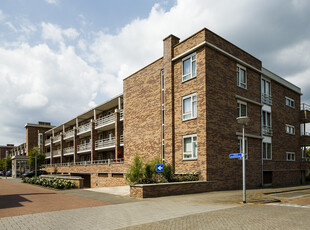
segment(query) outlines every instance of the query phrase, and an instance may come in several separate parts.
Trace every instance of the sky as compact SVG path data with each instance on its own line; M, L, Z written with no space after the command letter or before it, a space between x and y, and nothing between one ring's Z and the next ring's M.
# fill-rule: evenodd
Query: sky
M17 145L25 142L25 124L41 121L49 121L54 125L58 125L74 117L116 95L122 93L122 81L126 77L162 56L163 48L163 39L172 33L182 40L205 27L209 29L261 60L264 67L302 88L302 102L310 104L310 1L306 0L196 0L30 0L0 0L0 145L11 143Z

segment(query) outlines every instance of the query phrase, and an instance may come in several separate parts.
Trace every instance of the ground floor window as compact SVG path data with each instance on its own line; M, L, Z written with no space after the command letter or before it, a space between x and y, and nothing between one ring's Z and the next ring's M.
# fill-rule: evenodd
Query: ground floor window
M193 135L189 135L183 136L183 159L186 160L197 159L197 134L191 134Z
M293 152L288 152L286 153L287 157L287 161L295 161L295 153Z
M263 159L266 160L271 160L272 158L272 152L271 143L267 143L263 142Z

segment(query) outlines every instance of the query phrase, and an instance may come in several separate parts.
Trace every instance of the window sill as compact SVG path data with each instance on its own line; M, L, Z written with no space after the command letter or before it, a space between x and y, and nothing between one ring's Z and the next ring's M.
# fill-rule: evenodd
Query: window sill
M242 89L247 90L247 87L245 88L239 85L236 86Z
M197 161L197 158L191 158L189 159L183 159L183 161Z
M182 83L184 83L196 78L197 76L198 75L195 76L190 78L186 80L183 80L183 75L182 78Z
M197 119L197 117L193 117L193 118L184 119L182 120L183 122L191 120L193 120Z

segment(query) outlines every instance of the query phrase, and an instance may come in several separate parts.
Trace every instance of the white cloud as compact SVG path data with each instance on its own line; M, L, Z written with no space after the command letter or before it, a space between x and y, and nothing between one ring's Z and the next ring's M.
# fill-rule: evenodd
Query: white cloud
M58 2L58 0L45 0L47 3L52 4L57 4Z
M31 93L23 94L19 95L16 99L17 102L20 106L31 109L34 108L42 107L46 105L48 101L48 98L45 96L35 92L36 93Z
M71 28L66 29L62 29L57 25L50 23L41 22L42 29L42 33L41 35L44 40L50 40L55 43L59 43L64 42L64 36L70 39L76 39L79 35L79 34L75 29Z

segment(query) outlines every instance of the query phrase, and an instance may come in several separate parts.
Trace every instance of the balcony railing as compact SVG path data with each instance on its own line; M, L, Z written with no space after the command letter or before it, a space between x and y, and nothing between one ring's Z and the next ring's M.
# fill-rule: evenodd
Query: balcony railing
M87 151L91 150L91 143L90 142L88 143L81 144L77 146L77 152Z
M51 139L50 138L45 140L45 145L49 145L51 143Z
M45 154L46 158L48 158L52 155L51 154L50 152L46 152Z
M86 165L92 165L97 164L95 165L102 164L123 164L124 162L124 160L118 159L117 161L112 159L105 159L103 160L96 160L91 163L91 161L87 161L73 162L62 163L50 164L45 164L41 166L42 168L53 167L62 167L69 166Z
M120 144L123 145L124 143L124 139L123 135L120 135Z
M115 122L115 116L112 112L112 114L110 114L106 116L100 118L95 121L95 128L101 127L112 123Z
M262 103L270 105L272 105L272 96L268 94L264 94L263 92L262 97Z
M310 105L303 103L301 105L301 110L306 110L310 111Z
M272 136L273 135L273 131L271 126L263 126L263 135L268 136Z
M90 131L91 129L91 123L87 123L87 124L82 125L78 127L77 132L79 134Z
M66 131L63 135L63 138L66 139L74 136L74 129Z
M61 154L61 150L53 150L53 157L60 156Z
M112 147L115 146L115 137L110 138L102 139L96 141L95 143L95 147L96 149L108 147Z
M70 147L64 148L64 155L73 154L74 152L74 147L72 146Z
M62 136L58 135L53 137L53 142L57 142L60 141L61 137Z
M124 118L124 110L122 108L120 111L120 120L123 120Z

